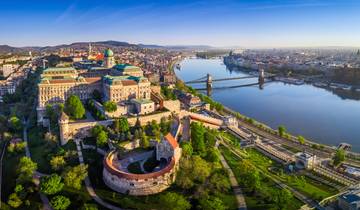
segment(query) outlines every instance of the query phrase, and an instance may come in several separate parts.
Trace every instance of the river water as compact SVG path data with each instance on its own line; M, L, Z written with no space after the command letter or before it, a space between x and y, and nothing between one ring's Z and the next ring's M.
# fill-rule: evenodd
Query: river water
M301 135L313 141L329 145L337 145L341 142L351 143L353 151L360 152L360 101L349 99L343 99L327 90L306 84L302 85L295 85L285 84L281 82L265 83L263 90L256 86L226 89L228 88L216 89L212 91L211 97L217 101L232 109L266 124L275 129L280 125L284 125L290 133L297 135ZM224 78L229 77L248 76L245 72L228 70L221 59L185 59L181 64L181 70L175 70L178 77L185 81L189 81L200 78L209 73L215 78ZM217 82L213 82L213 87L221 87L252 83L257 82L257 78L247 79ZM205 88L205 84L193 84L192 87Z

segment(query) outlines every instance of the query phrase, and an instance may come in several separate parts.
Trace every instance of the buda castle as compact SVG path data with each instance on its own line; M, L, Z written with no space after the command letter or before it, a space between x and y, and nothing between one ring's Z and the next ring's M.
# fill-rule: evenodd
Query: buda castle
M114 54L110 49L106 49L104 53L104 60L102 66L90 66L87 68L61 67L63 68L48 68L44 70L41 76L41 80L38 85L38 96L37 115L38 123L42 122L45 114L46 106L49 104L64 103L69 96L76 95L83 101L92 98L94 90L96 90L103 94L103 101L108 101L119 102L134 99L150 99L151 90L150 87L150 83L147 78L143 76L143 71L138 67L127 64L115 64Z

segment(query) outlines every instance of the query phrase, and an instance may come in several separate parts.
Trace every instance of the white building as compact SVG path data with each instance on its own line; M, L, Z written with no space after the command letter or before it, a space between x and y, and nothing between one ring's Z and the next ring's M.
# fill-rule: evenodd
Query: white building
M2 75L5 77L7 77L14 72L16 66L12 64L4 64L1 69Z
M141 115L149 114L155 111L155 104L152 100L146 99L132 99L131 102L134 103L135 107L137 113Z
M316 155L304 152L300 152L295 154L296 163L296 167L301 169L303 168L307 169L311 169L318 164L317 163Z

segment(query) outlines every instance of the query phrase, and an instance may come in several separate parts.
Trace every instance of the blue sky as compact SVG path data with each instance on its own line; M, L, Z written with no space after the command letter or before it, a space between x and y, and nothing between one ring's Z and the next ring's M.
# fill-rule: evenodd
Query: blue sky
M132 43L158 44L165 45L204 44L215 46L270 47L329 46L360 46L360 0L277 0L273 1L259 0L162 0L158 1L138 0L42 0L24 1L12 0L10 1L0 1L0 44L6 44L14 46L35 46L54 45L79 41L90 41L111 40L126 41Z

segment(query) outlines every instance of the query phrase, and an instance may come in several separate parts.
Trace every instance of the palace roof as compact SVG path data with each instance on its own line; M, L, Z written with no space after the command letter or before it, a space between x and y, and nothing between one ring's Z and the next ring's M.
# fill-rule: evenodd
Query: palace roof
M144 77L126 76L113 76L107 75L103 77L103 81L108 84L111 85L121 84L126 85L135 85L140 82L144 80L148 80Z
M124 72L134 72L141 71L140 67L135 66L128 64L118 64L113 67L116 70Z

